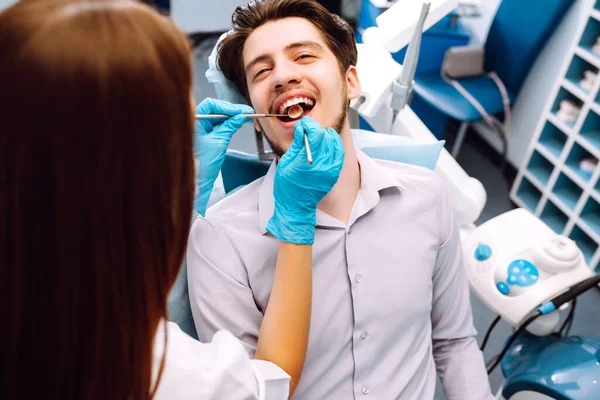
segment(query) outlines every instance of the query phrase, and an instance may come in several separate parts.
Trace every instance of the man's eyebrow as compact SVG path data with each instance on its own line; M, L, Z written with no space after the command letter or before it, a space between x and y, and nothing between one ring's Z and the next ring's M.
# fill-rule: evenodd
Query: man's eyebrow
M305 47L309 47L314 48L318 50L323 50L323 47L319 43L312 41L303 41L299 42L295 42L290 44L286 46L284 50L287 51ZM264 54L257 57L250 62L244 69L246 73L257 64L265 61L271 58L268 54Z
M265 54L264 54L262 55L261 55L252 60L245 68L245 73L248 73L249 70L255 66L255 65L265 61L271 58L269 55Z
M314 48L318 50L323 50L323 48L319 43L312 41L300 41L302 42L298 42L292 43L286 46L285 49L287 51L304 47L309 47Z

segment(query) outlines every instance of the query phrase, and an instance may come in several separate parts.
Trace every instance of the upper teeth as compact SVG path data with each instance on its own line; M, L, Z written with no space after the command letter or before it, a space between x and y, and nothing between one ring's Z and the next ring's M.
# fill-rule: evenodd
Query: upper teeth
M288 100L280 106L279 110L279 114L284 114L284 112L287 108L292 106L296 104L303 103L307 104L308 106L312 106L314 105L314 101L308 98L302 97L297 97Z

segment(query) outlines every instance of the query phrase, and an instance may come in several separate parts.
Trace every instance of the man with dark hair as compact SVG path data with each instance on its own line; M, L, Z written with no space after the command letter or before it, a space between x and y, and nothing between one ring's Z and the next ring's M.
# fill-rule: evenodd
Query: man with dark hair
M259 0L237 8L233 16L233 31L220 43L218 62L225 76L233 82L257 113L283 113L296 104L316 123L339 132L345 146L344 165L336 186L318 205L313 253L313 310L306 363L294 399L433 399L437 366L448 399L473 400L492 399L482 355L477 346L458 228L454 221L449 195L440 178L430 170L410 165L373 160L354 147L347 115L349 101L361 94L356 68L357 53L352 30L344 21L313 0ZM208 341L218 329L227 329L244 342L250 356L255 352L261 321L269 302L277 253L277 240L265 229L273 213L273 165L267 174L209 209L206 217L194 220L188 247L188 274L191 305L199 338ZM286 152L292 143L295 121L288 118L255 119L255 129L263 133L278 156Z

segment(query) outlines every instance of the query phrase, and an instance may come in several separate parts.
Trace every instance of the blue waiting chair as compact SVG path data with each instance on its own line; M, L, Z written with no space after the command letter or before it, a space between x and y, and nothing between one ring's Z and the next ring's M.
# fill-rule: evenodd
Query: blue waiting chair
M494 18L485 45L485 70L495 71L506 86L511 103L517 95L531 67L559 21L575 0L503 0ZM416 73L414 91L415 100L423 102L443 114L462 122L452 153L456 157L470 123L481 120L482 116L455 88L444 80L439 70L434 72ZM461 84L479 101L489 114L493 115L503 111L502 99L497 87L489 77L482 76L460 80Z

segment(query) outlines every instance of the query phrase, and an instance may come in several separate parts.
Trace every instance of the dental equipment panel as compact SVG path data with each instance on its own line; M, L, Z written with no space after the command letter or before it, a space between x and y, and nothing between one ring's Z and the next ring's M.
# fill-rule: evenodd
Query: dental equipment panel
M474 229L463 241L463 247L470 285L489 308L502 316L505 321L515 327L522 323L525 317L550 299L560 294L576 284L592 276L592 272L586 264L581 251L571 239L556 234L540 220L525 209L516 209L496 217ZM558 322L558 313L550 313L539 318L527 328L530 332L540 336L549 334Z

